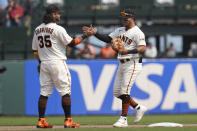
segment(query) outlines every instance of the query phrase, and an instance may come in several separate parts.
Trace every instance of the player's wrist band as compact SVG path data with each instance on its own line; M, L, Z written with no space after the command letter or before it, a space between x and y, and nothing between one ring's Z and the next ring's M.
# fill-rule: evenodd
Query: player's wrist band
M38 55L38 51L34 51L32 52L36 55Z
M132 49L134 50L128 50L128 53L126 54L134 54L138 53L137 49Z
M88 37L87 36L83 34L81 37L84 39Z

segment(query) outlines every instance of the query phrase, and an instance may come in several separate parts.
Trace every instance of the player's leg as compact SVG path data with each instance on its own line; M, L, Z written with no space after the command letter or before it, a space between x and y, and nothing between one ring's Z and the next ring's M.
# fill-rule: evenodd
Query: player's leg
M134 110L137 106L138 104L131 96L130 98L129 103L132 108L133 106Z
M46 96L40 95L38 104L39 118L39 119L37 123L37 128L52 128L52 125L46 121L45 117L45 113L48 97Z
M113 126L116 127L127 127L128 126L127 119L127 115L129 106L129 102L130 98L129 95L125 94L124 95L120 95L118 98L122 100L122 111L121 115L119 119Z
M132 80L131 81L129 84L129 87L132 88L132 86L136 79L139 73L141 72L142 68L141 64L137 63L135 63L135 67L132 68L134 69L130 71L131 74L131 71L133 75L131 79L134 79ZM137 106L139 104L131 97L130 98L130 106L134 108L134 110Z
M54 63L53 68L54 69L53 72L53 80L57 90L62 97L62 107L64 111L65 115L65 120L64 127L67 128L75 128L80 126L80 124L78 124L72 120L71 113L71 96L70 98L71 92L71 78L70 73L66 64L65 61L58 61Z
M126 117L127 115L130 104L130 91L131 87L135 80L135 65L136 67L135 63L131 62L127 62L127 63L122 64L122 68L124 69L122 72L123 75L122 76L123 81L122 81L121 85L121 89L120 94L122 94L118 97L122 100L122 112L121 116L122 116Z
M65 115L65 118L67 118L71 117L71 99L69 94L65 94L67 95L62 96L62 107L64 111Z
M80 126L81 125L77 123L72 120L71 113L71 99L69 94L65 94L67 95L62 96L62 107L64 111L65 115L65 120L64 127L67 128L75 128Z
M45 116L45 112L47 104L48 97L52 94L53 89L52 80L47 70L47 68L46 64L42 64L40 74L40 85L41 83L40 96L38 101L38 105L39 119L37 124L37 128L52 128L52 125L50 123L46 122Z
M114 82L113 89L113 95L118 98L120 99L119 96L120 96L121 84L123 80L122 77L122 69L121 65L119 65L116 75Z
M121 116L126 117L128 112L129 105L130 103L129 104L130 98L131 97L127 94L124 94L118 97L122 100L122 111Z
M135 123L139 122L142 118L144 114L147 110L147 108L146 107L142 105L137 103L134 99L130 97L130 105L135 109L136 113L136 118L134 120ZM135 65L134 81L135 81L137 77L140 73L142 69L142 63L135 62L137 63L135 63L136 67ZM133 87L131 86L134 84L130 83L133 84L129 87Z
M45 116L45 112L48 98L47 96L40 95L38 102L38 109L39 115L39 119L42 118L46 117Z
M134 101L134 99L130 97L130 105L135 109L136 113L136 117L134 121L135 123L140 121L142 118L144 114L147 110L147 108L145 106L141 105Z
M120 64L118 68L117 73L114 84L113 92L114 96L118 98L122 101L122 113L120 117L117 122L116 122L112 125L115 127L127 127L128 125L126 115L124 115L123 110L124 110L123 107L125 107L125 105L123 103L127 102L123 99L123 96L120 96L121 86L122 80L123 82L123 75L122 77L123 72L122 74L123 68L122 70L122 65Z
M131 88L140 72L141 72L142 68L142 64L134 61L133 61L126 63L129 65L125 65L124 76L124 82L122 86L123 87L121 91L123 93L125 93L129 95L130 93ZM129 96L129 104L135 109L136 113L136 117L134 121L135 122L139 122L143 116L146 111L147 111L146 107L143 107L145 106L139 104L133 99Z

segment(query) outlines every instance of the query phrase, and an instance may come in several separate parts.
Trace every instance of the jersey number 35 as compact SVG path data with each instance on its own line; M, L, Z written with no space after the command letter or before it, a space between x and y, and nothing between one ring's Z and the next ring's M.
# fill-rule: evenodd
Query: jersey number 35
M43 48L44 46L48 48L52 46L52 43L50 39L50 35L46 35L44 36L38 36L38 40L40 43L39 44L40 48Z

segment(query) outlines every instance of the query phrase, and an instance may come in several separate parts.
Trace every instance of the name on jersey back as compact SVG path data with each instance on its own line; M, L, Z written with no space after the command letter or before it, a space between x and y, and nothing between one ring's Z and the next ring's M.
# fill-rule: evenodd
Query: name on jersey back
M43 28L39 28L35 30L36 35L40 34L41 33L48 33L52 34L54 30L55 29L47 28L49 27L45 27Z

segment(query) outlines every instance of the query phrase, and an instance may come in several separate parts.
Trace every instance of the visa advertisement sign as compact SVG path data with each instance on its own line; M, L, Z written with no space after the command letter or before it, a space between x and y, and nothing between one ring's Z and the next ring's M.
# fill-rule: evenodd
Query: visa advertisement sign
M178 59L172 60L161 60L147 60L143 62L143 69L136 81L131 90L131 95L137 102L142 104L148 107L148 111L147 114L164 114L193 113L197 113L197 60L182 60ZM115 115L121 113L121 101L114 97L113 96L113 85L115 77L119 62L116 60L68 60L67 63L71 74L72 80L72 92L71 96L72 104L72 115ZM37 61L26 61L25 66L25 107L26 115L38 115L38 111L37 107L40 90L39 75L36 70L38 64ZM54 88L53 94L49 97L46 111L46 115L65 115L61 106L61 97ZM134 110L129 108L129 114L133 114Z

